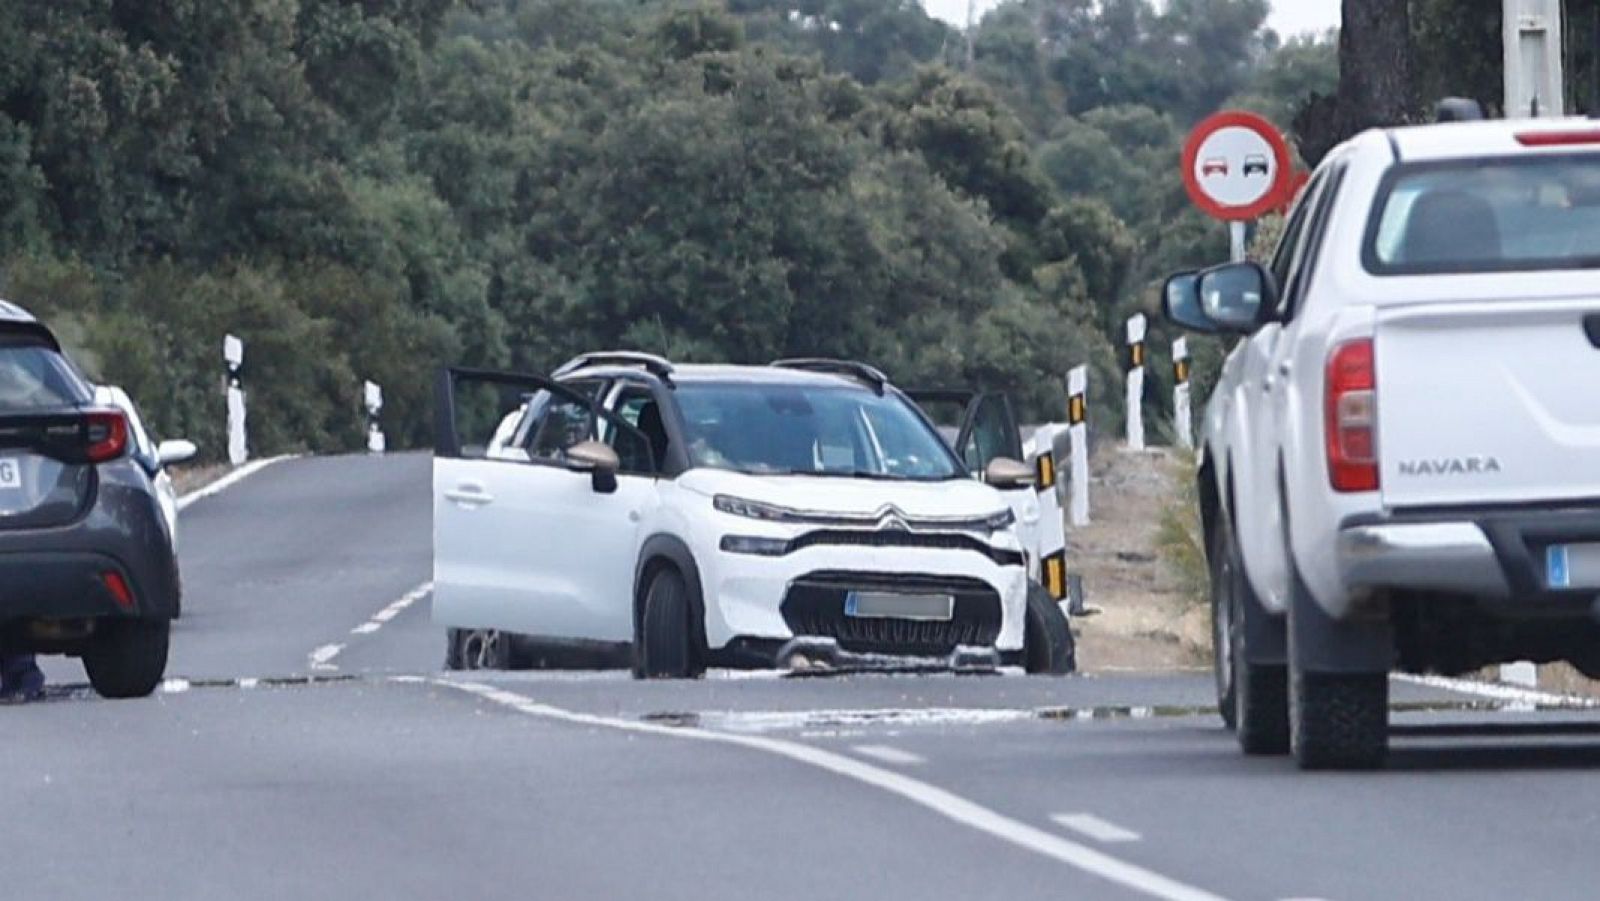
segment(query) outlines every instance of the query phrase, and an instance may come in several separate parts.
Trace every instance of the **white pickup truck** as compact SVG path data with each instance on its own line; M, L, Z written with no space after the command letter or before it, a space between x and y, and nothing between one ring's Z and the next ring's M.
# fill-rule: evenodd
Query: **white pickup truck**
M1568 661L1587 674L1600 677L1600 147L1600 121L1528 120L1441 124L1364 133L1331 152L1303 190L1269 267L1240 262L1173 276L1164 289L1168 319L1191 331L1239 336L1207 407L1198 475L1213 578L1217 686L1223 715L1248 753L1292 753L1303 768L1376 767L1387 752L1388 674L1393 670L1455 674L1510 660Z

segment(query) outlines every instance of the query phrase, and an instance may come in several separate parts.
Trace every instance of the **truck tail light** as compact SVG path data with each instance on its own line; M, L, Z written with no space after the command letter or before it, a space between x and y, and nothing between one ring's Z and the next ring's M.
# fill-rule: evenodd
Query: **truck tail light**
M122 456L127 449L128 439L128 424L125 415L119 411L99 411L86 414L85 454L89 463L104 463Z
M1325 441L1331 484L1334 490L1342 492L1363 492L1379 490L1379 476L1377 460L1376 409L1376 381L1373 340L1360 339L1341 344L1334 349L1327 363L1325 391Z

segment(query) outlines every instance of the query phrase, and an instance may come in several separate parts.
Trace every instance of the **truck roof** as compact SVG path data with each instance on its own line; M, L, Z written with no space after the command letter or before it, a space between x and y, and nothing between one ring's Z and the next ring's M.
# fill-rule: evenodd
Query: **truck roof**
M1383 132L1402 162L1458 159L1544 153L1600 152L1600 121L1577 117L1543 119L1505 119L1442 123L1393 128ZM1531 146L1525 142L1529 136L1560 137L1560 143Z

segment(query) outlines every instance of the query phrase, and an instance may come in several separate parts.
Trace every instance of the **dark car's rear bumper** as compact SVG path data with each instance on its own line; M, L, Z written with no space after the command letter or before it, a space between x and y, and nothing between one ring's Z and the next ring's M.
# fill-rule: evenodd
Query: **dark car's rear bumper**
M79 521L59 528L0 530L0 625L27 619L72 619L111 616L169 620L176 615L180 594L178 569L171 541L157 501L135 463L126 461L102 466L94 503ZM131 595L132 604L122 605L106 578L109 573L121 579Z

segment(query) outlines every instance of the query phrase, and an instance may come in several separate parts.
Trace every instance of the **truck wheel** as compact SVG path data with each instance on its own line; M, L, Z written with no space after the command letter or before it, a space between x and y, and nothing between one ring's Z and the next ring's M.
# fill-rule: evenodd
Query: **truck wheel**
M1040 584L1030 581L1026 600L1024 648L1026 671L1035 674L1065 675L1076 671L1075 641L1067 618L1058 604Z
M1225 723L1235 730L1241 748L1247 755L1285 754L1290 748L1287 671L1283 665L1252 663L1249 658L1246 605L1258 605L1248 581L1230 522L1224 516L1217 526L1212 564L1214 668L1217 675L1218 703Z
M1295 668L1291 674L1291 695L1290 710L1292 751L1301 769L1372 769L1381 765L1387 750L1388 679L1386 674L1334 674L1304 673Z
M692 614L687 587L681 574L674 567L666 566L656 572L646 590L642 620L636 644L637 663L636 676L648 679L680 679L697 677L703 670L697 659L691 628Z
M1323 645L1320 659L1344 667L1363 659L1350 652L1357 643L1340 640L1351 628L1325 617L1291 565L1291 581L1289 645L1291 750L1300 769L1372 769L1381 765L1388 749L1388 676L1386 671L1318 671L1309 666L1308 649Z
M83 655L83 663L91 685L98 694L109 699L139 698L150 695L162 681L168 659L170 624L167 620L108 620L100 623Z

